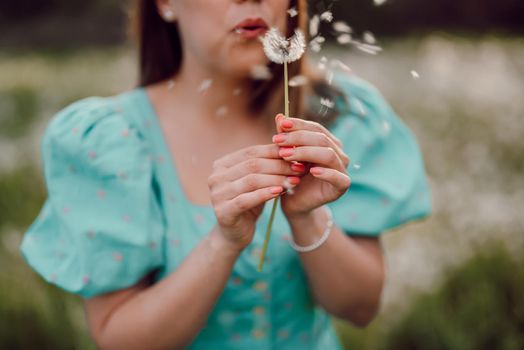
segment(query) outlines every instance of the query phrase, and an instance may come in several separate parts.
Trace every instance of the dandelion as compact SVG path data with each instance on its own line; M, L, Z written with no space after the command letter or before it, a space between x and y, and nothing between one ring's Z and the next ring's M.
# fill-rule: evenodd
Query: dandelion
M284 98L285 102L284 107L285 112L284 114L285 118L289 118L288 76L287 64L297 60L304 54L306 46L305 37L301 30L297 29L294 31L294 35L289 39L287 39L279 33L278 29L274 28L270 28L266 33L262 39L263 47L265 53L268 58L275 63L284 64ZM265 238L258 266L258 271L261 271L264 260L265 253L268 244L276 208L279 198L279 196L274 200L269 223L266 231Z

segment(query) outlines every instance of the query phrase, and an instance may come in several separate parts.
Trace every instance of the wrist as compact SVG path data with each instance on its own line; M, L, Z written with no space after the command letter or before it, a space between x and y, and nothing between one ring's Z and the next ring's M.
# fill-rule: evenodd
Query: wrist
M211 247L214 251L219 253L224 254L229 257L235 257L239 256L243 249L241 246L229 240L220 232L218 227L215 227L210 233L208 237Z

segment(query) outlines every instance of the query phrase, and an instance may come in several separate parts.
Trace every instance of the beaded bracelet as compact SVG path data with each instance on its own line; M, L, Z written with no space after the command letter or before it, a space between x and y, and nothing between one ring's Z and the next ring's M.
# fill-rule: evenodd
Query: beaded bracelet
M325 209L327 210L328 216L328 221L327 226L321 238L316 242L308 246L300 246L295 243L292 237L290 237L289 243L296 251L303 252L308 252L313 250L317 248L326 241L330 233L331 233L333 224L332 213L331 209L326 205L324 205Z

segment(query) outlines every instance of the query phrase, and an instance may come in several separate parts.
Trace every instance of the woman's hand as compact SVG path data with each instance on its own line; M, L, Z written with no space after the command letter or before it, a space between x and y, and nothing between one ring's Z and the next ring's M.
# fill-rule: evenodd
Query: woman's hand
M251 146L226 155L214 161L213 170L208 179L208 183L212 203L217 219L219 231L235 247L242 250L252 241L255 229L255 224L263 209L265 202L279 195L284 189L282 185L286 179L292 183L298 183L298 176L304 171L294 171L289 163L279 157L279 146L272 144Z
M279 154L284 160L301 162L306 174L301 179L300 184L293 188L293 194L288 194L281 197L281 206L286 217L301 216L324 204L334 201L344 194L350 186L350 178L347 173L346 169L351 159L343 151L341 141L332 134L323 126L316 122L293 118L285 118L281 113L275 117L279 135L285 136L285 140L280 141L278 137L273 137L273 142L279 146L281 150ZM315 169L321 169L321 173L314 172Z

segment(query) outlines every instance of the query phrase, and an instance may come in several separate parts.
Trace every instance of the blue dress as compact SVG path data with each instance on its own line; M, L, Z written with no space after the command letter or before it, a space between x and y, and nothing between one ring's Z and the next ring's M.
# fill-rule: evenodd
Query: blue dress
M87 298L133 285L149 272L157 269L156 280L161 280L175 270L216 223L213 207L193 204L185 196L151 102L143 88L138 87L110 97L93 96L78 100L59 111L48 124L41 142L41 153L48 196L38 216L25 233L19 249L27 264L45 280L67 291ZM240 255L224 290L209 316L207 323L188 349L342 349L329 315L314 302L298 254L289 244L290 227L278 206L263 271L257 272L257 264L272 206L270 200L257 223L253 241ZM349 95L349 105L335 101L343 113L329 130L344 143L344 150L352 160L347 170L353 180L349 190L335 202L329 203L335 224L347 234L375 237L392 228L431 214L431 197L422 156L415 136L396 114L373 85L353 75L337 75L334 81Z

